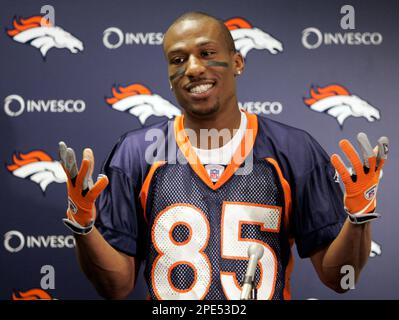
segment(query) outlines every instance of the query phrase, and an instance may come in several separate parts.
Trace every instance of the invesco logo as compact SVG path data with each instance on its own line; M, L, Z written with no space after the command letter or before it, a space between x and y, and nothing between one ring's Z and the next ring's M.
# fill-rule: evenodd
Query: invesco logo
M13 253L22 250L25 244L25 239L22 233L18 231L8 231L4 236L4 246L6 250ZM12 241L13 239L17 239L17 244Z
M19 116L24 111L25 107L25 103L22 97L18 95L10 95L6 97L4 103L4 109L6 114L13 117ZM16 110L14 112L11 108L11 104L15 101L14 105L13 103L14 109L17 102L18 106Z
M111 49L116 49L122 46L123 44L128 45L161 45L163 41L163 33L159 32L139 32L135 33L129 32L122 32L122 30L116 27L110 27L103 31L103 43L106 48Z
M277 101L247 101L245 102L238 102L239 108L244 110L250 113L259 114L264 114L268 115L272 114L275 115L280 114L283 110L283 106L281 102Z
M305 48L310 49L315 49L321 46L322 44L327 45L379 45L383 42L383 37L381 33L377 32L362 32L329 33L327 32L323 33L318 29L313 27L309 27L302 31L302 43Z
M321 32L316 28L311 28L308 28L302 31L302 43L305 48L310 49L314 49L318 47L322 44L323 40L323 36ZM309 43L309 38L313 33L314 37L317 40L313 43Z
M108 48L109 49L115 49L119 47L123 44L124 40L124 36L123 32L119 29L115 27L109 27L111 28L107 28L103 33L103 40L104 46ZM118 40L114 43L111 43L109 39L109 38L111 35L115 35L117 39Z
M65 112L69 113L74 112L83 112L87 106L83 100L74 100L70 99L66 100L24 100L21 96L14 94L7 96L4 100L4 110L7 115L11 117L16 117L21 115L24 111L29 112L49 112L53 113L58 112Z
M12 230L5 233L4 238L4 247L8 252L15 253L20 251L25 248L30 248L28 249L37 248L75 248L75 240L72 235L66 236L61 235L39 236L35 236L29 235L25 236L20 232L16 230Z

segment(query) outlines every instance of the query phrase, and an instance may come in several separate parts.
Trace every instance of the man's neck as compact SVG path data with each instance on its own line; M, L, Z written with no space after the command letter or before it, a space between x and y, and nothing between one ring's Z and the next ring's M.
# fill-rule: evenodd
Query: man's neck
M218 133L227 129L230 133L228 137L232 138L234 134L239 127L241 122L241 113L236 103L235 106L229 107L217 112L211 116L203 118L199 117L195 117L185 112L184 115L184 125L185 129L189 129L195 132L196 137L201 137L201 129L211 130L216 129ZM211 138L208 139L208 149L216 147L221 147L231 139L228 139L220 137L218 140L218 145L214 146L215 142L211 143ZM190 139L191 144L195 147L199 148L204 146L200 146L198 139ZM222 135L224 137L227 135Z

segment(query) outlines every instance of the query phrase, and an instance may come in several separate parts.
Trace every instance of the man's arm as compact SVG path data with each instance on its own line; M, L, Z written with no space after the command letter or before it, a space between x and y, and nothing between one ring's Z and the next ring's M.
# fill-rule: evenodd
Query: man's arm
M87 277L93 284L100 295L108 299L123 299L133 290L139 265L137 259L120 252L115 249L106 241L95 227L88 235L75 234L77 255L81 268Z
M327 286L340 294L348 290L342 288L341 283L342 276L341 271L342 266L349 265L353 267L355 272L355 281L357 281L361 271L368 259L371 247L371 226L370 222L363 224L357 225L350 223L348 219L344 224L340 232L334 241L327 247L317 251L310 256L313 265L321 281Z
M359 278L360 272L368 260L371 248L371 226L369 222L381 216L375 212L376 204L376 196L382 168L387 157L388 149L388 140L385 136L378 140L378 146L373 150L369 142L367 137L364 133L360 133L357 137L362 154L362 161L359 156L348 140L341 140L340 146L352 164L353 172L349 172L339 156L335 154L331 156L331 161L339 174L345 187L344 204L348 217L337 237L326 247L318 251L311 255L311 260L322 282L337 292L341 293L347 291L341 287L341 282L342 277L341 270L342 266L348 265L352 266L355 272L355 282Z
M95 202L98 196L108 184L108 179L105 175L100 175L95 184L92 178L94 166L94 156L92 150L87 147L83 152L83 158L81 166L78 172L75 154L72 148L68 148L65 143L60 142L59 146L60 160L67 177L68 202L67 217L63 220L64 224L74 232L76 243L76 247L77 255L81 268L103 298L118 299L124 298L131 292L134 287L138 266L136 259L118 251L108 243L94 226L96 215Z

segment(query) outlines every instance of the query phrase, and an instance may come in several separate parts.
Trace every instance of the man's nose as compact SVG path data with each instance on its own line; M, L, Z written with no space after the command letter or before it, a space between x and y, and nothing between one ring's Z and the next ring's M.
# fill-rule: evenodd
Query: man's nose
M205 70L205 66L204 66L202 61L195 56L193 55L191 55L188 60L187 63L186 71L185 75L191 77L195 77L201 75Z

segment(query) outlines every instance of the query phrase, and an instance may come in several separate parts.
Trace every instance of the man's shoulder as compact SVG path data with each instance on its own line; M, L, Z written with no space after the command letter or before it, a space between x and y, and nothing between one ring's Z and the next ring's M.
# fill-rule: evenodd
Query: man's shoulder
M282 145L299 144L307 144L309 143L314 144L315 140L310 133L305 130L292 126L283 123L263 116L258 115L258 136L263 139L272 140L276 144Z
M120 142L131 143L137 146L142 144L142 142L149 141L153 141L152 137L155 135L163 134L161 133L167 134L168 128L173 125L173 120L163 120L165 121L158 122L154 124L147 126L131 130L127 132L120 137Z
M279 161L288 161L291 167L295 167L297 172L305 172L310 170L319 163L325 163L329 161L329 157L325 151L315 138L305 130L298 128L267 118L258 115L258 130L256 148L255 148L257 156L263 158L269 156L273 158L279 159Z
M307 131L278 121L261 115L257 115L258 121L258 126L260 130L265 130L270 132L268 133L272 133L274 134L275 132L280 133L299 135L304 135L302 136L310 135Z
M168 134L168 128L173 128L173 120L165 120L167 121L162 121L155 124L129 131L122 135L111 151L106 162L106 166L109 167L118 168L129 174L138 170L140 171L148 166L156 155L147 155L147 151L149 146L156 144L153 149L157 150L165 147L164 144L167 140Z

